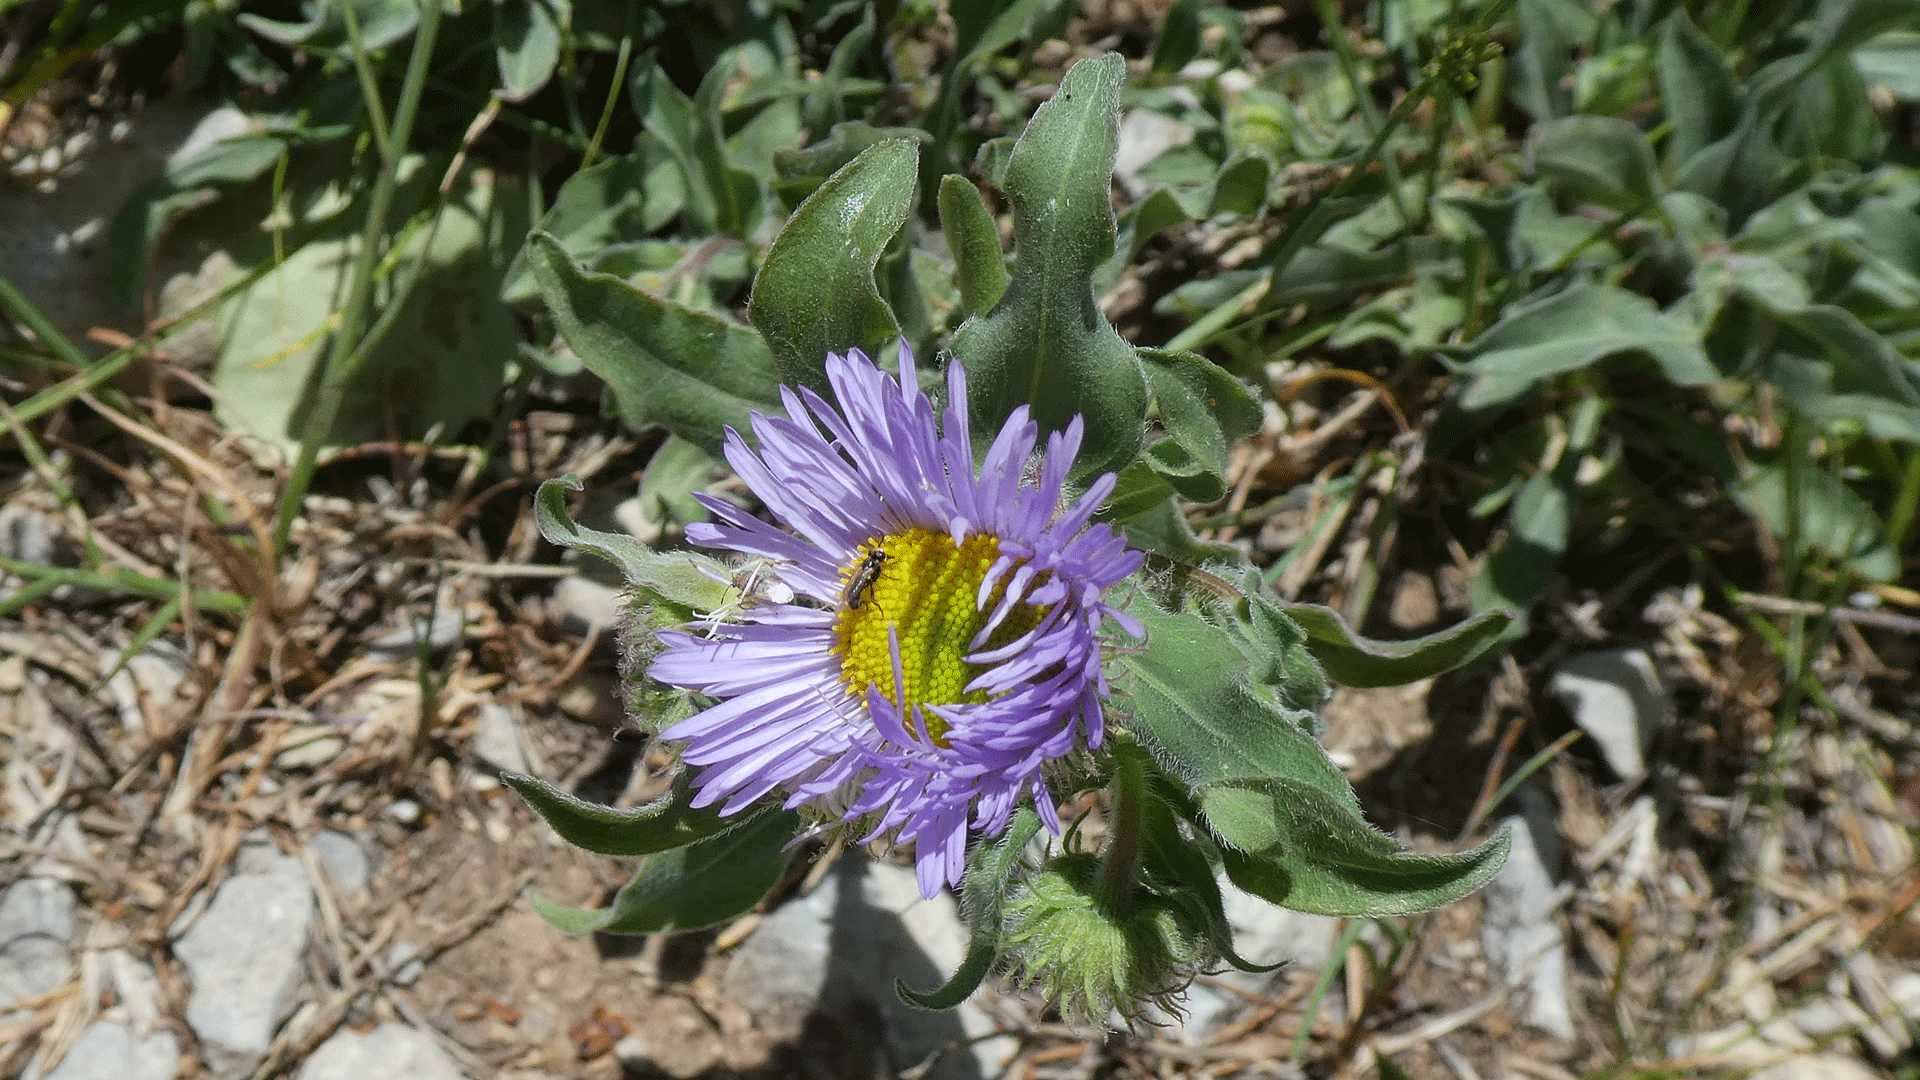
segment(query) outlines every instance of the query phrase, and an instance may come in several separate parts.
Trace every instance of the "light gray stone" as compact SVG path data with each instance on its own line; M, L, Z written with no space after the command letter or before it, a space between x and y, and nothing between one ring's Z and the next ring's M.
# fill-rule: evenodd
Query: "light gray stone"
M1126 112L1119 122L1114 172L1117 179L1136 199L1152 187L1137 180L1137 174L1167 150L1191 143L1197 134L1192 126L1151 109L1135 108Z
M561 622L564 629L571 633L584 633L593 626L613 626L624 608L624 596L621 590L588 578L575 576L561 579L555 585L551 600L551 611Z
M22 1080L171 1080L178 1070L180 1053L178 1042L172 1030L160 1028L142 1034L131 1025L111 1020L99 1020L86 1028L57 1066L42 1076L32 1066Z
M1567 992L1567 961L1564 937L1553 916L1564 896L1555 879L1561 856L1552 805L1545 794L1532 785L1523 785L1517 793L1523 812L1506 819L1512 838L1511 852L1504 867L1482 891L1485 903L1481 937L1482 948L1494 969L1503 975L1509 986L1525 986L1529 992L1528 1023L1559 1038L1572 1039L1573 1027Z
M1581 729L1593 739L1613 772L1624 780L1637 780L1646 773L1645 752L1656 729L1666 720L1670 700L1647 652L1636 648L1617 648L1588 651L1569 658L1555 671L1548 684L1548 692L1561 702Z
M63 984L73 971L69 950L73 934L74 895L68 884L51 878L29 877L17 881L0 894L0 1012L17 1002L44 994Z
M472 743L475 754L484 764L498 771L528 774L531 770L520 725L510 710L496 702L484 701L478 705Z
M313 837L310 845L340 890L351 893L366 888L370 879L370 867L366 853L352 836L336 830L324 830Z
M1319 970L1328 960L1339 932L1338 919L1285 909L1242 890L1223 876L1219 879L1224 911L1233 934L1234 947L1242 958L1257 965L1279 964L1283 966L1272 973L1252 973L1230 968L1216 975L1216 980L1248 994L1259 994L1280 974L1290 969ZM1184 1003L1185 1017L1177 1021L1183 1039L1200 1042L1231 1016L1246 999L1230 990L1197 982L1188 989Z
M210 1067L218 1075L231 1075L245 1069L267 1051L276 1028L294 1009L303 969L302 960L315 907L310 884L299 859L254 848L240 864L251 869L223 881L206 910L174 945L173 952L186 967L192 987L187 1006L187 1020L202 1043Z
M940 1058L925 1075L934 1080L971 1080L996 1074L1014 1046L990 1039L969 1043L993 1032L993 1020L970 1003L950 1012L927 1012L906 1007L893 990L896 979L920 991L939 986L953 973L964 953L967 936L952 897L944 893L929 901L920 898L912 870L848 857L810 894L776 909L735 952L723 976L723 992L754 1020L755 1027L775 1039L792 1039L815 1013L844 1014L869 1010L881 1016L890 1070L912 1069L939 1052Z
M447 1053L428 1035L405 1025L384 1023L365 1033L344 1029L329 1038L311 1054L297 1075L298 1080L466 1080L466 1076Z

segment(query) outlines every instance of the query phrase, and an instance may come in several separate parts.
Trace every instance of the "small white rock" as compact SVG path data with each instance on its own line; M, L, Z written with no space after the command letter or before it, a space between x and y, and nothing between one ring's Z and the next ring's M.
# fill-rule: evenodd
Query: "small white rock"
M171 1030L160 1028L141 1035L130 1025L110 1020L99 1020L84 1031L55 1068L41 1076L32 1065L22 1080L171 1080L178 1070L180 1053L176 1037Z
M1617 648L1590 651L1573 656L1560 665L1548 682L1548 692L1561 702L1575 721L1595 742L1611 769L1623 780L1637 780L1646 773L1645 752L1656 729L1664 723L1669 710L1669 698L1648 654L1642 649Z
M370 868L367 856L357 841L346 833L334 830L324 830L313 837L310 845L340 890L351 893L367 887L370 879Z
M362 1033L344 1029L327 1039L309 1057L297 1075L298 1080L466 1080L465 1075L447 1053L430 1036L402 1024L384 1023L370 1031Z
M207 909L173 946L174 955L186 966L192 987L186 1014L215 1072L225 1074L250 1065L268 1050L278 1024L293 1011L304 968L302 960L315 907L310 884L300 860L270 851L256 851L249 857L260 869L232 876L220 885Z
M11 1006L14 1002L47 993L66 981L73 967L68 953L73 933L74 894L66 883L45 877L30 877L17 881L0 894L0 1012Z

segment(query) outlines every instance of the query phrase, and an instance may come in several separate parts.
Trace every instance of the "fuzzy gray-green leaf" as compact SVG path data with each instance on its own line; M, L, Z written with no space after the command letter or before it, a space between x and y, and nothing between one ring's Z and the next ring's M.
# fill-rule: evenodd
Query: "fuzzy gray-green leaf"
M972 408L983 430L994 431L1016 406L1027 403L1043 431L1063 430L1075 415L1083 417L1087 428L1079 465L1081 473L1121 467L1136 456L1143 438L1148 391L1138 358L1100 312L1092 287L1093 275L1113 250L1114 226L1108 191L1117 144L1117 104L1126 66L1118 53L1077 63L1065 76L1057 93L1036 112L1008 159L1004 186L1014 214L1014 272L1008 289L992 312L969 319L955 335L951 351L967 367Z
M874 144L826 181L800 205L772 245L754 285L747 316L771 346L783 382L825 390L824 357L856 346L876 355L881 344L899 334L899 326L875 284L874 267L911 210L918 152L912 141L888 139Z

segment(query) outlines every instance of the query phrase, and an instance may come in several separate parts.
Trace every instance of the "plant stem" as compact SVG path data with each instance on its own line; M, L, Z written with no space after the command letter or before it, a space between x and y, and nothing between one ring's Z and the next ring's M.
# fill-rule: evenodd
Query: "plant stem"
M386 156L374 184L340 326L331 343L323 383L303 433L299 455L288 477L273 535L275 553L286 549L293 521L309 488L321 443L330 435L344 401L346 389L360 364L351 360L356 351L380 260L379 240L384 234L400 169L426 77L440 17L440 4L429 0L421 5L421 17L400 98L389 134L390 155Z
M1111 823L1101 869L1100 893L1102 902L1111 910L1121 909L1126 902L1134 886L1139 855L1142 807L1146 794L1146 775L1143 754L1135 748L1117 748L1114 758L1115 771L1111 786Z

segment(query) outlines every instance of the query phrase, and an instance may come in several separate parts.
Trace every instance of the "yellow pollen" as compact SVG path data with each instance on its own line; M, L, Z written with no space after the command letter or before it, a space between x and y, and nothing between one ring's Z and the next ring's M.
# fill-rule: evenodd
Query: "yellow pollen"
M999 556L999 541L991 535L973 534L956 546L949 534L916 528L867 543L842 571L843 599L836 621L834 650L841 660L841 677L849 695L864 695L870 685L898 706L982 703L989 697L984 691L965 689L983 668L966 661L972 641L1005 594L1005 574L984 605L975 605L980 585ZM995 630L984 647L991 648L1025 634L1045 613L1045 608L1020 603ZM925 713L930 734L939 742L946 728L936 715ZM898 637L900 652L898 683L889 642L889 627ZM897 687L904 687L904 700L896 699ZM883 560L870 557L875 550L884 554Z

